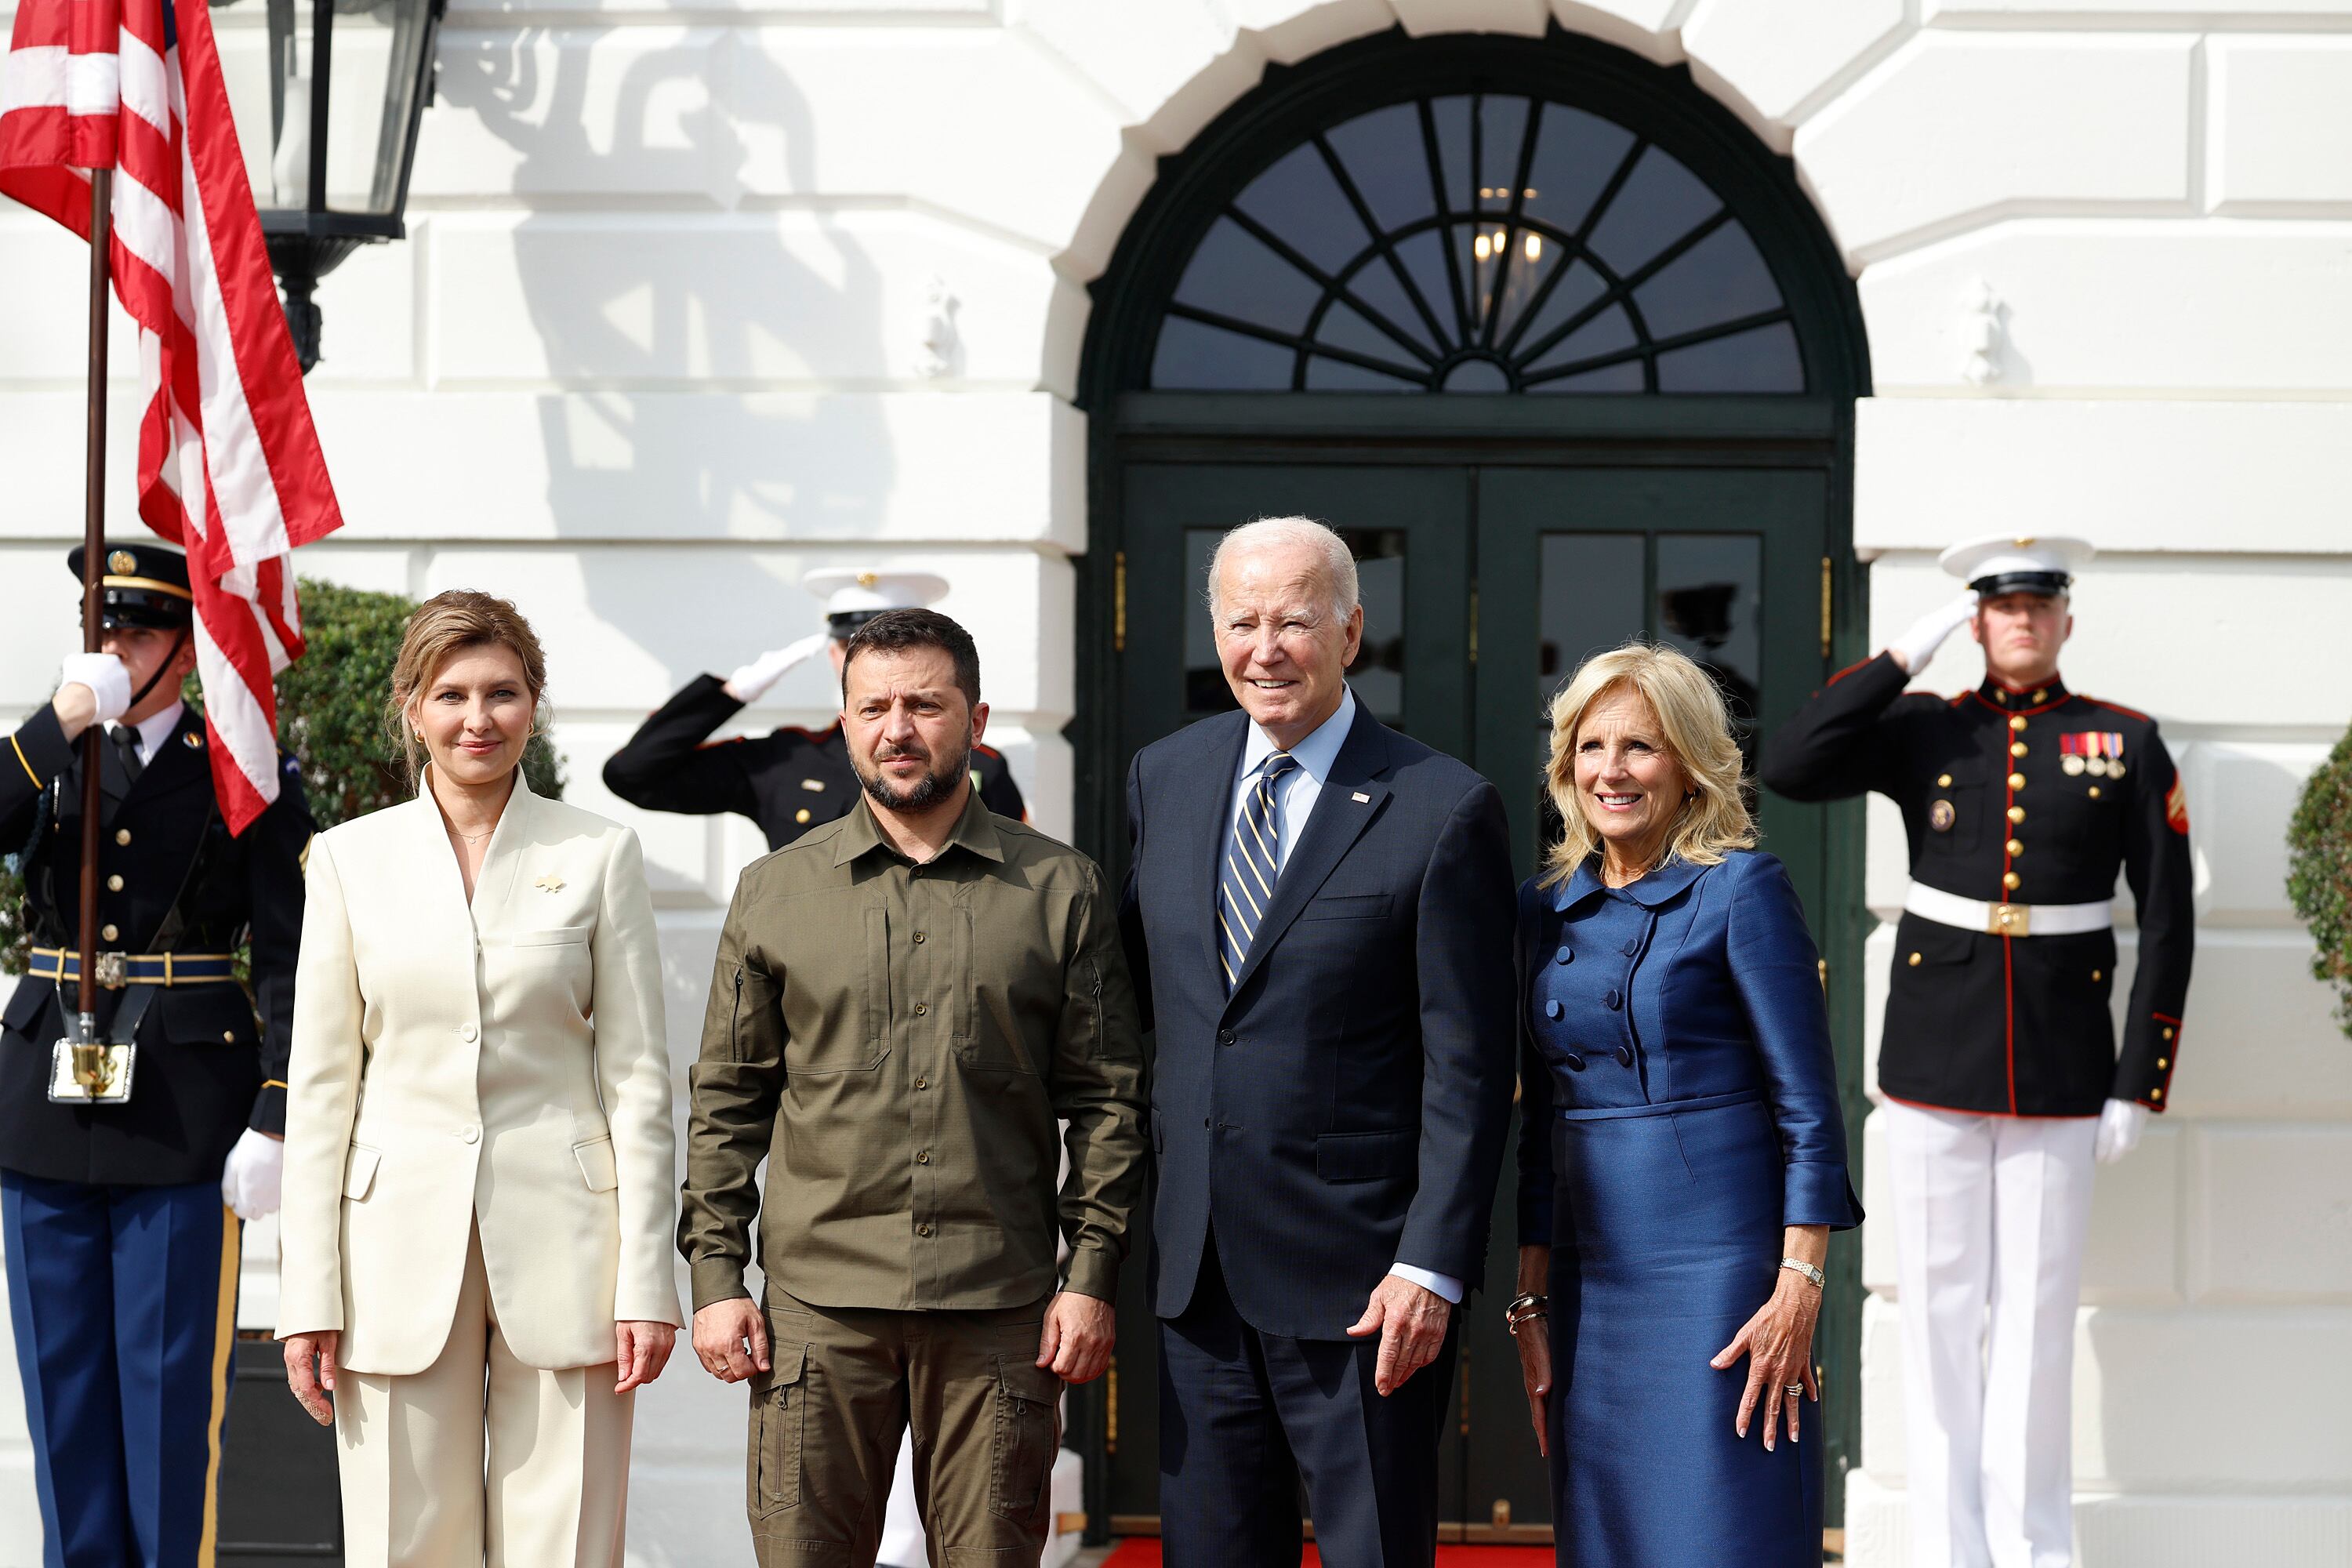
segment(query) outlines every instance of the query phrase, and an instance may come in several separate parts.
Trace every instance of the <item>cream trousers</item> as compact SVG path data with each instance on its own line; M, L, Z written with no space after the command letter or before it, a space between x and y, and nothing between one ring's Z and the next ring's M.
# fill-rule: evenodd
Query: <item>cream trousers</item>
M614 1364L547 1371L517 1361L501 1331L491 1298L477 1233L470 1242L451 1336L437 1359L422 1373L399 1376L340 1373L334 1395L347 1564L353 1568L616 1568L622 1566L634 1394L614 1395Z

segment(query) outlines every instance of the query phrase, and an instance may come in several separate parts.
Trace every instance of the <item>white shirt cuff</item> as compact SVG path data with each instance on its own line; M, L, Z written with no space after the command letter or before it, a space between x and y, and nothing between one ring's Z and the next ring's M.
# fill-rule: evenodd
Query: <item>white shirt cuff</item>
M1458 1305L1464 1297L1464 1288L1461 1281L1454 1278L1399 1262L1392 1265L1390 1274L1431 1291L1453 1305Z

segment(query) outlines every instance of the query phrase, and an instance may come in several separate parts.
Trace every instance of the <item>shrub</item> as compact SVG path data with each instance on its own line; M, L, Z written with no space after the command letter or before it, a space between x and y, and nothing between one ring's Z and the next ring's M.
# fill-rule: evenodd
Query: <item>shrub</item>
M399 595L368 592L304 578L300 587L307 652L277 680L279 743L298 760L310 808L320 830L409 798L398 745L384 725L383 710L404 625L415 602ZM20 847L8 845L9 859L0 866L0 973L22 973L28 955L22 889L14 851ZM522 767L532 790L553 798L562 794L561 763L549 735L542 732L527 746ZM184 692L193 706L201 704L193 679Z
M2337 1018L2352 1035L2352 731L2348 731L2308 781L2288 828L2289 864L2287 888L2292 904L2315 941L2313 974L2337 990Z

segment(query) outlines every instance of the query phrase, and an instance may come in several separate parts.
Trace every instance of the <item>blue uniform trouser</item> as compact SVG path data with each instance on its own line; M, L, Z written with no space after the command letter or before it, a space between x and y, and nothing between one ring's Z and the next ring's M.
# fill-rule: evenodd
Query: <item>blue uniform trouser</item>
M85 1184L0 1173L0 1232L4 1232L10 1316L35 1458L47 1568L194 1568L212 1563L223 1424L230 1390L240 1230L215 1183L150 1186Z

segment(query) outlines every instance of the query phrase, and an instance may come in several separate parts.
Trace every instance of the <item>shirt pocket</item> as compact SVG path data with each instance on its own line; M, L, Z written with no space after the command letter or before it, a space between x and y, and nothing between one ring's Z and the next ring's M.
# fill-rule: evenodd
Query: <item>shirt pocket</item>
M1022 996L1024 973L1037 973L1038 956L1007 936L1012 923L1003 921L992 935L992 970L1001 1008L982 1007L978 999L976 919L970 910L958 909L949 916L949 965L940 976L950 998L952 1046L960 1064L971 1070L1037 1075L1022 1040L1007 1034L997 1019L1024 1017L1035 996ZM1058 1003L1061 983L1056 979L1054 989Z
M886 910L867 907L859 926L840 931L826 948L812 943L809 958L799 965L800 979L786 978L800 1004L788 1011L785 1063L788 1075L825 1075L869 1070L878 1066L887 1052L892 996L889 918ZM826 997L855 999L827 1004Z

